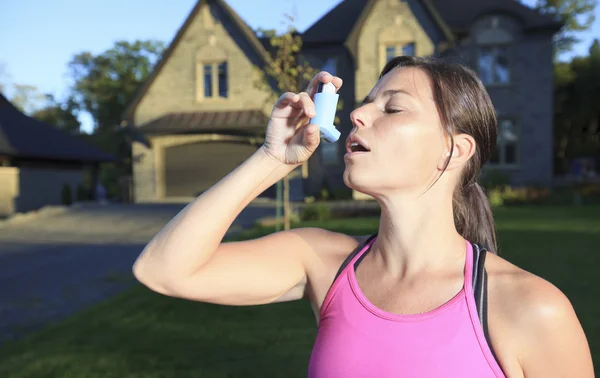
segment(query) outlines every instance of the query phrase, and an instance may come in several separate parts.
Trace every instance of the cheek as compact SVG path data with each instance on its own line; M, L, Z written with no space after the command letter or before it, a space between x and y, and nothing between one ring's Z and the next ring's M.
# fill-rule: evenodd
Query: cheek
M382 140L385 147L377 157L379 162L388 167L395 167L397 171L416 177L429 177L433 169L435 170L443 153L444 143L444 134L438 127L412 123L394 127L389 129L387 135L382 135L380 140Z

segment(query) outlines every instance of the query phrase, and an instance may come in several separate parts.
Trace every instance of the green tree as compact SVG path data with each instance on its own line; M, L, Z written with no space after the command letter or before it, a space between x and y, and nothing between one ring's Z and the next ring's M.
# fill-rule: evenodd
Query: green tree
M597 104L600 94L600 42L596 39L589 48L589 55L584 57L577 57L568 62L560 62L555 64L555 82L554 135L557 170L562 171L567 169L569 160L579 156L597 154L600 149L600 109Z
M99 54L95 55L89 52L83 52L74 56L69 64L70 74L74 82L72 88L73 100L80 109L90 113L94 121L94 131L89 141L98 147L120 158L121 164L116 166L104 165L101 174L101 180L107 189L109 196L120 195L118 180L122 177L130 175L132 170L131 165L131 138L130 129L121 127L122 116L128 104L133 98L139 87L146 81L164 50L164 43L156 40L131 42L117 41L113 47Z
M316 71L301 55L302 45L302 38L293 25L293 17L285 15L289 25L287 31L279 34L272 30L258 29L259 37L269 38L270 47L266 57L266 63L259 75L259 79L255 85L271 95L267 99L272 103L283 93L288 91L297 93L303 91L311 78L315 75ZM289 186L290 174L283 178L283 198L284 230L290 229L291 217L291 210L289 200L290 184Z
M97 55L87 52L83 52L74 56L69 64L70 74L74 81L73 92L82 109L90 113L95 122L95 128L102 131L108 130L113 131L119 128L122 115L126 107L140 86L148 77L158 59L164 50L164 44L159 41L151 40L147 41L136 41L132 43L125 41L119 41L111 48Z
M48 95L47 97L48 101L47 105L43 108L33 113L32 117L56 127L72 135L80 134L80 129L81 125L77 117L78 111L78 106L73 97L70 97L61 104L55 100L54 96Z
M10 100L12 104L22 112L28 115L30 115L42 108L46 100L46 96L40 92L40 91L36 86L25 84L13 84L13 94Z
M6 67L6 63L0 62L0 93L4 93L5 90L8 86L9 81L10 83L10 76L7 71Z
M594 22L595 18L594 10L597 4L597 0L537 0L535 6L542 12L554 15L558 15L564 23L564 27L557 35L555 40L556 52L557 55L570 50L574 44L580 41L575 33L588 30Z

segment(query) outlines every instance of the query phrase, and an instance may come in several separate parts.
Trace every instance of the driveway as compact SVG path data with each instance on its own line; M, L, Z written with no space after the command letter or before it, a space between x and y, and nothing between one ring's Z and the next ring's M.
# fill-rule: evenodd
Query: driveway
M65 209L61 208L43 211L37 216L0 227L0 345L4 342L21 336L117 293L135 282L131 273L131 266L147 242L186 205L182 204L150 204L146 205L89 205ZM273 204L251 204L238 217L229 232L233 232L252 225L257 218L273 215L276 211Z

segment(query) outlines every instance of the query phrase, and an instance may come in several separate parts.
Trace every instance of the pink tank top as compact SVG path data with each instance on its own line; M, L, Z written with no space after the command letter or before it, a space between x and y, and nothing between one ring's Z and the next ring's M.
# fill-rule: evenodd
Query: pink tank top
M377 238L373 238L349 263L334 282L326 296L321 310L318 332L309 363L308 378L493 378L506 378L494 357L486 340L477 312L472 285L473 252L471 243L467 242L464 285L462 290L444 305L426 313L402 315L383 311L371 303L362 292L357 282L354 269L355 263L370 247Z

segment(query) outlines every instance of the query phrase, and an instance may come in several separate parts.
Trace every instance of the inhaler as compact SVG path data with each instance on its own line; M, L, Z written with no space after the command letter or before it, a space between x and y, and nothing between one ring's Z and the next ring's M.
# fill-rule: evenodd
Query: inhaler
M330 143L336 142L339 138L341 133L335 128L334 122L339 96L336 92L335 87L332 83L324 83L320 82L318 86L317 91L314 97L316 116L310 120L310 124L317 124L320 128L320 137Z

